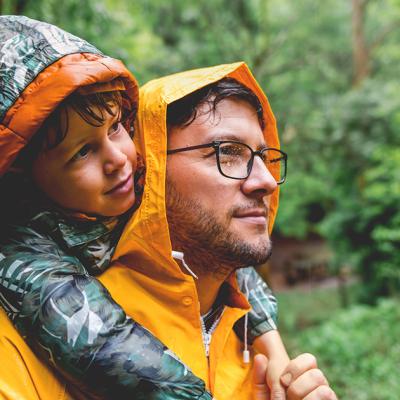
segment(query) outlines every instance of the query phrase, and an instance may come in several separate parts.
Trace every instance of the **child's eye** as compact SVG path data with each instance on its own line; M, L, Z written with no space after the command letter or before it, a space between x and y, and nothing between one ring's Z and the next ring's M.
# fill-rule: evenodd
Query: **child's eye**
M121 128L122 126L121 122L116 122L110 127L109 132L109 134L117 133Z
M88 155L90 150L90 146L89 145L85 145L72 157L71 161L76 161L84 158Z

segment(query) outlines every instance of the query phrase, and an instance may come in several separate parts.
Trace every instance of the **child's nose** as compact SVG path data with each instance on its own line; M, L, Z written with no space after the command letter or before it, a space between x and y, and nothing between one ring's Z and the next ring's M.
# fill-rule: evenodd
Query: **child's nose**
M106 156L104 164L104 174L109 175L120 169L124 167L127 161L127 155L124 153L116 146L111 145L108 150L106 154Z

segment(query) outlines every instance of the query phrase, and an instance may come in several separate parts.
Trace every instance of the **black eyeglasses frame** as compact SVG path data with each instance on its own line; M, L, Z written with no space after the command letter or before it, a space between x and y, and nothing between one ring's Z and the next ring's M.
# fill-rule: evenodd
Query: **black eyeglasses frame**
M238 141L230 140L217 140L209 143L181 148L173 149L167 151L167 155L177 154L176 153L194 150L204 148L213 147L215 151L217 162L217 166L219 171L223 176L231 179L242 180L247 179L251 173L254 161L254 157L257 155L264 161L263 155L266 151L271 150L279 152L282 156L284 172L282 180L275 182L279 185L283 184L286 180L287 168L287 154L279 149L265 147L260 150L255 151L248 145L244 143ZM219 151L220 145L226 143L233 143L243 145L249 149L251 153L251 157L247 165L247 176L245 177L239 178L226 175L222 170L220 166L220 161L219 157L220 149Z

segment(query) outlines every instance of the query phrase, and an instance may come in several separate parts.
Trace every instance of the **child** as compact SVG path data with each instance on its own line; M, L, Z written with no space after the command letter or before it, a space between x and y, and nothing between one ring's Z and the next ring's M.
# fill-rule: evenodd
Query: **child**
M0 117L1 148L0 173L8 172L2 179L2 198L12 203L2 205L2 235L0 253L0 298L3 306L19 331L41 357L51 362L57 369L89 390L104 396L166 399L171 398L212 399L203 382L195 376L152 334L129 318L112 299L106 289L93 277L107 268L123 229L139 200L141 171L131 137L137 99L136 81L120 62L104 56L91 45L53 26L23 17L0 17L0 59L4 68L0 69L1 102ZM251 294L261 285L255 272L243 271L240 281L246 283ZM252 313L249 326L257 326L257 335L275 328L274 322L260 320ZM261 299L273 318L276 314L276 303L268 291Z

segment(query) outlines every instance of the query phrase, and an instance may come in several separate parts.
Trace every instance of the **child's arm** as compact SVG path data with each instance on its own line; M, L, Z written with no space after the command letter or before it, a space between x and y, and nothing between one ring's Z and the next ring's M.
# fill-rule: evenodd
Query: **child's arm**
M284 390L280 383L280 377L282 372L289 362L289 358L277 328L277 302L271 291L264 281L252 266L238 270L237 275L239 285L242 291L246 294L253 309L248 314L248 326L246 330L247 336L247 340L252 343L256 351L267 356L269 360L268 379L272 393L279 394L283 394ZM237 325L235 328L237 333L245 340L242 333L244 332L243 326ZM241 324L246 323L242 317ZM274 400L274 394L271 399Z
M0 295L1 303L22 335L34 349L38 353L70 378L94 393L116 398L149 398L149 392L154 399L180 398L185 399L211 399L210 394L206 392L204 382L195 376L156 338L148 331L127 316L124 312L112 299L109 293L96 279L89 276L79 260L64 253L52 239L39 234L30 228L15 228L12 237L0 246Z

